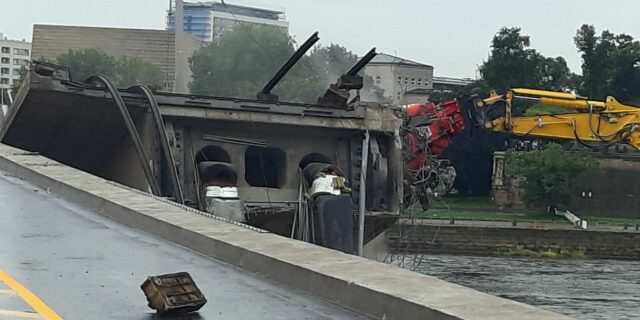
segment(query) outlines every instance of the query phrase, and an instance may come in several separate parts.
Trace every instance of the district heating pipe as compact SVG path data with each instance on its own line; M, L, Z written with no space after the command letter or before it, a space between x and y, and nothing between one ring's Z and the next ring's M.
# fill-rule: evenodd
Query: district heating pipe
M362 146L362 158L360 179L359 200L358 230L358 248L357 252L359 256L363 256L364 237L365 215L366 198L367 172L368 155L369 151L369 145L370 135L368 130L366 130L365 135Z

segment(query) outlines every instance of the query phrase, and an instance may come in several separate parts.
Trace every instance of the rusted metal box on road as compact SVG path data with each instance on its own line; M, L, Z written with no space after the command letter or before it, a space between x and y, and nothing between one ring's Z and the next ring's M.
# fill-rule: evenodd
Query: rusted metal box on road
M179 272L181 273L168 274L148 277L141 286L147 298L149 307L156 310L159 313L186 313L198 310L205 304L207 300L198 288L190 275L186 272Z

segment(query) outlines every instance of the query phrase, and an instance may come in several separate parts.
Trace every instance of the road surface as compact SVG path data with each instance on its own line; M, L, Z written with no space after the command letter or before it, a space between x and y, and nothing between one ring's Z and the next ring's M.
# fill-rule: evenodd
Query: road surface
M147 304L139 285L150 275L188 271L209 301L196 316L174 317L170 319L350 319L368 319L331 303L279 285L216 260L203 256L184 248L114 222L96 214L56 199L50 194L0 170L0 319L27 318L38 312L26 300L3 282L2 273L19 283L45 304L64 319L160 319Z

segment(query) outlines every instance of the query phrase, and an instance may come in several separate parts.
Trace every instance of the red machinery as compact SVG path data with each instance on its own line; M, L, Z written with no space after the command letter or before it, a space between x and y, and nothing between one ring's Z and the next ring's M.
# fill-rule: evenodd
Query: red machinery
M438 105L430 102L419 104L412 104L404 107L405 119L405 125L402 130L403 146L405 153L405 181L408 193L405 202L408 207L416 196L422 204L423 209L428 209L429 203L427 194L429 189L433 192L438 186L450 189L455 177L455 171L446 160L436 159L452 142L452 136L462 134L465 128L460 106L457 100L450 100Z
M433 103L429 102L422 104L411 104L404 108L405 112L408 117L405 128L405 143L407 150L410 154L410 158L406 162L406 168L413 171L419 170L427 159L429 154L440 155L451 143L452 136L463 133L465 128L463 118L460 111L460 106L456 100L449 100L437 106Z

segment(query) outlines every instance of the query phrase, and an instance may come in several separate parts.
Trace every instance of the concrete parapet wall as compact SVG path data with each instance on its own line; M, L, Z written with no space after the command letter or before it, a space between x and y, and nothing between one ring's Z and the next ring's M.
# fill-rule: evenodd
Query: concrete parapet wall
M535 250L561 249L580 250L588 257L603 258L637 259L640 255L640 232L593 231L577 229L544 229L512 227L469 226L428 224L403 225L394 225L388 232L388 244L390 248L418 252L470 254L491 255L501 250L508 250L518 247ZM404 228L400 237L400 228Z
M203 254L223 261L333 302L377 319L569 319L564 316L510 300L496 297L417 273L268 233L262 233L239 226L192 213L173 205L109 184L105 180L37 155L28 155L24 151L0 144L0 168L16 176L21 177L63 199L80 205L125 224L153 234Z

